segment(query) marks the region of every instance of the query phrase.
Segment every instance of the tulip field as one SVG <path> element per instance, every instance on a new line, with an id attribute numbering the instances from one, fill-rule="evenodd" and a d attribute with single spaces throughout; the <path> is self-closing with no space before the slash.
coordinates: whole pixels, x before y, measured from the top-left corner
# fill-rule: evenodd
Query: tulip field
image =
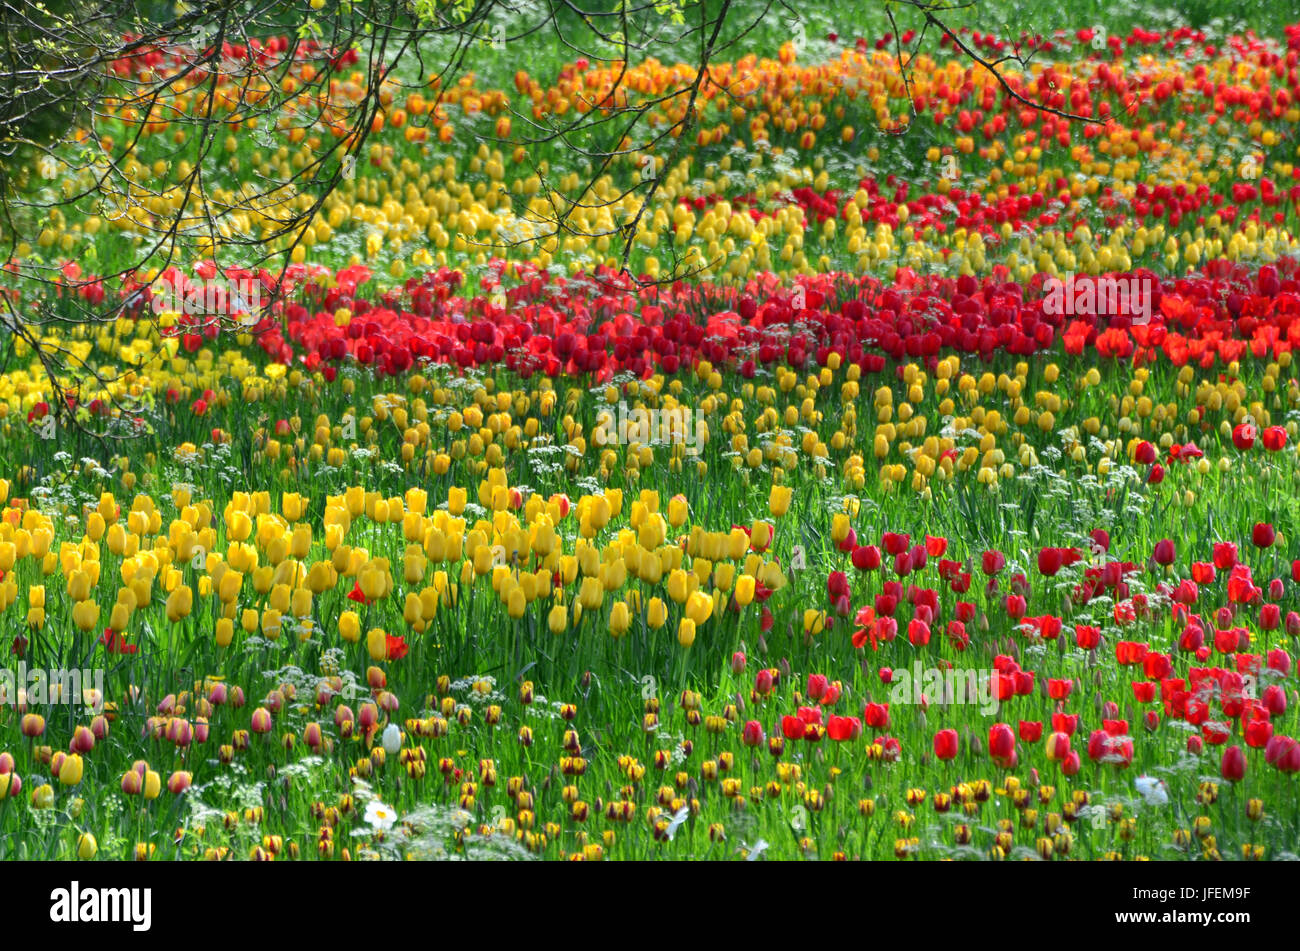
<path id="1" fill-rule="evenodd" d="M 995 59 L 1013 39 L 964 27 L 901 66 L 887 20 L 838 23 L 829 4 L 799 41 L 762 30 L 714 57 L 686 134 L 613 158 L 557 235 L 536 224 L 550 193 L 592 173 L 563 143 L 514 144 L 527 118 L 585 111 L 616 79 L 653 128 L 681 120 L 672 62 L 598 63 L 552 51 L 486 64 L 453 83 L 386 87 L 360 153 L 297 235 L 268 238 L 281 263 L 221 257 L 231 235 L 268 233 L 270 209 L 178 235 L 175 254 L 110 279 L 144 244 L 147 221 L 186 201 L 168 112 L 110 107 L 83 135 L 88 149 L 135 142 L 118 169 L 140 200 L 65 206 L 6 239 L 0 291 L 18 313 L 37 299 L 115 317 L 46 323 L 31 337 L 0 331 L 0 857 L 63 860 L 1283 860 L 1300 854 L 1300 97 L 1300 28 L 1279 9 L 1248 22 L 1208 20 L 1039 9 L 1032 64 L 995 74 L 962 52 Z M 239 124 L 220 131 L 221 176 L 201 179 L 202 201 L 221 205 L 249 181 L 293 174 L 339 131 L 327 125 Z M 250 92 L 233 63 L 285 49 L 269 36 L 221 50 L 216 98 L 161 44 L 111 63 L 114 81 L 176 75 L 166 109 L 238 112 Z M 341 111 L 366 93 L 354 58 L 289 59 L 284 84 L 326 68 Z M 56 149 L 20 175 L 66 195 L 93 184 Z M 39 285 L 33 264 L 58 266 L 62 283 Z"/>

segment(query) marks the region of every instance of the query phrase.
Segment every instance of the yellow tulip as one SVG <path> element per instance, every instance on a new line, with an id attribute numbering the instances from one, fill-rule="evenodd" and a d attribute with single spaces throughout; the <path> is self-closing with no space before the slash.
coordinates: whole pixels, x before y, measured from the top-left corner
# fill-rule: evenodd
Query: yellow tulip
<path id="1" fill-rule="evenodd" d="M 67 786 L 74 786 L 81 782 L 84 766 L 81 755 L 73 753 L 66 756 L 59 770 L 58 777 L 60 784 Z"/>
<path id="2" fill-rule="evenodd" d="M 690 595 L 685 604 L 685 614 L 696 625 L 703 624 L 711 616 L 713 607 L 713 597 L 699 590 Z"/>
<path id="3" fill-rule="evenodd" d="M 624 601 L 617 601 L 612 607 L 609 620 L 609 632 L 616 637 L 620 637 L 626 633 L 630 627 L 631 621 L 628 606 Z"/>
<path id="4" fill-rule="evenodd" d="M 81 631 L 88 632 L 97 628 L 100 609 L 98 604 L 93 601 L 86 600 L 75 603 L 73 607 L 73 621 Z"/>
<path id="5" fill-rule="evenodd" d="M 785 515 L 789 509 L 793 491 L 787 486 L 774 484 L 771 489 L 769 497 L 769 510 L 773 517 L 779 518 Z"/>
<path id="6" fill-rule="evenodd" d="M 80 835 L 77 841 L 77 852 L 78 858 L 89 861 L 94 858 L 98 850 L 97 840 L 93 834 L 88 832 Z"/>
<path id="7" fill-rule="evenodd" d="M 193 593 L 187 585 L 180 585 L 168 597 L 166 603 L 166 614 L 169 621 L 175 623 L 185 618 L 190 614 L 193 604 Z"/>
<path id="8" fill-rule="evenodd" d="M 652 597 L 647 604 L 647 623 L 651 629 L 657 630 L 663 627 L 667 620 L 667 608 L 665 603 L 659 597 Z"/>
<path id="9" fill-rule="evenodd" d="M 669 576 L 667 588 L 670 597 L 679 604 L 685 604 L 689 593 L 687 574 L 683 569 L 677 568 L 672 571 Z"/>
<path id="10" fill-rule="evenodd" d="M 448 502 L 448 509 L 449 513 L 455 516 L 459 516 L 464 512 L 467 502 L 468 497 L 466 489 L 454 486 L 449 489 Z"/>
<path id="11" fill-rule="evenodd" d="M 739 607 L 744 607 L 753 602 L 756 591 L 756 580 L 752 575 L 744 574 L 737 578 L 733 595 Z"/>

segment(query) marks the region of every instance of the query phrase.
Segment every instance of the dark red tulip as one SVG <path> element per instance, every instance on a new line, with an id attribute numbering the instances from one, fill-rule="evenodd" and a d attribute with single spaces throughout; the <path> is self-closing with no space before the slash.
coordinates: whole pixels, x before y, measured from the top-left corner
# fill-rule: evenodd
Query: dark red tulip
<path id="1" fill-rule="evenodd" d="M 1269 523 L 1261 523 L 1254 524 L 1252 531 L 1252 543 L 1259 548 L 1267 548 L 1272 546 L 1276 537 L 1276 532 L 1273 526 Z"/>
<path id="2" fill-rule="evenodd" d="M 872 571 L 878 569 L 881 563 L 881 551 L 873 545 L 855 547 L 852 554 L 851 559 L 853 566 L 861 571 Z"/>
<path id="3" fill-rule="evenodd" d="M 1169 539 L 1163 539 L 1155 544 L 1152 556 L 1153 561 L 1157 564 L 1163 566 L 1172 565 L 1176 557 L 1175 547 L 1173 541 Z"/>
<path id="4" fill-rule="evenodd" d="M 1238 782 L 1244 777 L 1246 770 L 1246 761 L 1242 749 L 1236 744 L 1225 749 L 1220 763 L 1220 774 L 1224 779 L 1234 783 Z"/>

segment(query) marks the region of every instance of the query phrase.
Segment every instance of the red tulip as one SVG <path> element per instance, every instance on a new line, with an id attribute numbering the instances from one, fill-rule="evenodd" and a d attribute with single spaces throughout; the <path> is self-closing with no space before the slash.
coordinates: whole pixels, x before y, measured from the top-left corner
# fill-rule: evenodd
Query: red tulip
<path id="1" fill-rule="evenodd" d="M 1270 426 L 1263 430 L 1261 436 L 1261 440 L 1266 449 L 1274 452 L 1279 451 L 1285 447 L 1287 443 L 1287 433 L 1285 428 L 1281 426 Z"/>
<path id="2" fill-rule="evenodd" d="M 1009 725 L 998 722 L 990 726 L 988 737 L 988 748 L 990 757 L 996 765 L 1006 768 L 1013 768 L 1016 759 L 1015 736 Z"/>
<path id="3" fill-rule="evenodd" d="M 882 730 L 888 728 L 890 720 L 889 713 L 889 705 L 871 702 L 865 705 L 863 717 L 866 725 L 876 730 Z"/>
<path id="4" fill-rule="evenodd" d="M 1240 746 L 1234 745 L 1226 748 L 1221 759 L 1220 770 L 1221 777 L 1233 783 L 1239 782 L 1244 776 L 1246 769 L 1246 763 L 1244 754 Z"/>
<path id="5" fill-rule="evenodd" d="M 1059 548 L 1045 548 L 1040 550 L 1037 563 L 1039 572 L 1045 576 L 1052 577 L 1058 573 L 1064 562 L 1064 551 Z"/>
<path id="6" fill-rule="evenodd" d="M 1101 637 L 1101 633 L 1098 627 L 1086 625 L 1075 625 L 1076 643 L 1081 649 L 1090 650 L 1096 648 L 1100 643 Z"/>
<path id="7" fill-rule="evenodd" d="M 855 547 L 852 554 L 851 559 L 853 566 L 861 571 L 873 571 L 880 567 L 882 558 L 880 550 L 873 545 Z"/>
<path id="8" fill-rule="evenodd" d="M 1156 543 L 1152 556 L 1155 563 L 1164 566 L 1171 565 L 1175 560 L 1176 556 L 1175 547 L 1173 541 L 1169 539 L 1163 539 Z"/>
<path id="9" fill-rule="evenodd" d="M 1266 720 L 1250 720 L 1244 727 L 1244 738 L 1247 746 L 1254 748 L 1263 748 L 1273 734 L 1273 726 L 1271 722 Z"/>
<path id="10" fill-rule="evenodd" d="M 1068 699 L 1073 687 L 1073 681 L 1069 679 L 1059 679 L 1053 678 L 1048 680 L 1048 694 L 1051 699 L 1061 701 Z"/>
<path id="11" fill-rule="evenodd" d="M 896 556 L 908 550 L 910 543 L 910 535 L 903 533 L 884 532 L 882 536 L 882 546 L 886 552 L 892 556 Z"/>
<path id="12" fill-rule="evenodd" d="M 1295 773 L 1300 772 L 1300 744 L 1294 739 L 1286 736 L 1274 735 L 1267 743 L 1265 749 L 1265 756 L 1266 762 L 1281 771 L 1287 773 Z"/>
<path id="13" fill-rule="evenodd" d="M 782 732 L 786 739 L 795 740 L 803 739 L 805 734 L 805 724 L 799 717 L 791 715 L 785 715 L 782 719 Z"/>
<path id="14" fill-rule="evenodd" d="M 1213 558 L 1214 566 L 1220 571 L 1227 571 L 1236 565 L 1238 560 L 1238 551 L 1236 543 L 1226 542 L 1222 542 L 1213 544 Z"/>
<path id="15" fill-rule="evenodd" d="M 862 735 L 862 722 L 857 717 L 839 716 L 831 716 L 827 723 L 827 734 L 832 740 L 842 741 L 855 739 Z"/>
<path id="16" fill-rule="evenodd" d="M 809 674 L 807 684 L 807 695 L 810 699 L 817 700 L 821 698 L 826 692 L 828 685 L 828 679 L 825 675 L 819 674 Z"/>
<path id="17" fill-rule="evenodd" d="M 1261 700 L 1264 708 L 1270 716 L 1280 717 L 1285 714 L 1287 707 L 1286 693 L 1280 685 L 1272 684 L 1264 690 Z"/>
<path id="18" fill-rule="evenodd" d="M 959 747 L 959 737 L 957 731 L 949 728 L 940 730 L 934 735 L 933 745 L 935 756 L 941 760 L 952 760 L 957 756 Z"/>
<path id="19" fill-rule="evenodd" d="M 1256 523 L 1252 529 L 1252 543 L 1259 548 L 1267 548 L 1272 546 L 1276 537 L 1276 532 L 1273 526 L 1268 523 Z"/>
<path id="20" fill-rule="evenodd" d="M 908 638 L 910 643 L 914 646 L 924 646 L 928 644 L 930 640 L 931 634 L 930 628 L 925 622 L 915 619 L 908 624 Z"/>

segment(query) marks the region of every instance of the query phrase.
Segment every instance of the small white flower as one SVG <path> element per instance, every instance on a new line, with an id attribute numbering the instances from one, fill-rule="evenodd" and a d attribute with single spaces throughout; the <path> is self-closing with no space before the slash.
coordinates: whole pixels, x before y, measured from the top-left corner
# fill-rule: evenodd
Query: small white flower
<path id="1" fill-rule="evenodd" d="M 1141 794 L 1148 804 L 1155 805 L 1166 805 L 1169 800 L 1167 786 L 1163 780 L 1148 776 L 1137 776 L 1134 781 L 1137 791 Z"/>
<path id="2" fill-rule="evenodd" d="M 392 827 L 397 820 L 397 814 L 392 808 L 377 800 L 373 800 L 367 805 L 364 817 L 367 823 L 374 828 L 381 831 L 386 831 Z"/>

